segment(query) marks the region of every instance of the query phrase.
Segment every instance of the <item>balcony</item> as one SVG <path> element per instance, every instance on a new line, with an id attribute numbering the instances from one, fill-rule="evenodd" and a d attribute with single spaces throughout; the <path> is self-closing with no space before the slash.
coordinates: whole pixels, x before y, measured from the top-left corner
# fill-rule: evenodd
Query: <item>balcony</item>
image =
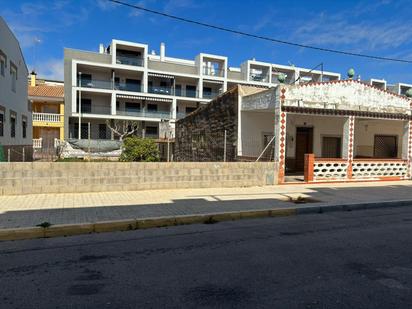
<path id="1" fill-rule="evenodd" d="M 172 87 L 154 86 L 150 86 L 148 89 L 148 91 L 149 93 L 165 95 L 173 95 L 173 91 Z"/>
<path id="2" fill-rule="evenodd" d="M 136 84 L 120 83 L 115 83 L 115 90 L 127 91 L 136 92 L 142 92 L 142 87 L 140 84 Z"/>
<path id="3" fill-rule="evenodd" d="M 222 93 L 223 92 L 219 91 L 206 92 L 204 90 L 203 94 L 203 98 L 206 99 L 213 99 Z"/>
<path id="4" fill-rule="evenodd" d="M 144 59 L 140 57 L 127 56 L 123 55 L 117 55 L 116 59 L 116 63 L 119 64 L 134 66 L 143 66 L 144 64 Z"/>
<path id="5" fill-rule="evenodd" d="M 140 117 L 148 118 L 165 119 L 171 119 L 171 114 L 170 112 L 162 111 L 133 111 L 117 110 L 115 114 L 123 116 Z"/>
<path id="6" fill-rule="evenodd" d="M 179 89 L 175 89 L 175 96 L 185 97 L 194 98 L 199 98 L 199 92 L 196 90 Z"/>
<path id="7" fill-rule="evenodd" d="M 60 123 L 61 121 L 61 116 L 60 114 L 46 113 L 39 113 L 33 112 L 32 114 L 32 118 L 33 122 L 39 122 L 56 123 Z"/>
<path id="8" fill-rule="evenodd" d="M 112 90 L 113 88 L 113 82 L 110 80 L 98 80 L 92 79 L 94 80 L 87 79 L 89 80 L 81 79 L 83 80 L 78 79 L 78 85 L 79 85 L 84 88 L 104 89 Z"/>
<path id="9" fill-rule="evenodd" d="M 250 81 L 263 82 L 267 83 L 268 81 L 269 83 L 269 77 L 267 75 L 263 74 L 251 74 L 250 77 Z"/>
<path id="10" fill-rule="evenodd" d="M 203 74 L 204 75 L 220 77 L 224 77 L 224 70 L 222 69 L 211 66 L 203 66 L 202 70 Z"/>

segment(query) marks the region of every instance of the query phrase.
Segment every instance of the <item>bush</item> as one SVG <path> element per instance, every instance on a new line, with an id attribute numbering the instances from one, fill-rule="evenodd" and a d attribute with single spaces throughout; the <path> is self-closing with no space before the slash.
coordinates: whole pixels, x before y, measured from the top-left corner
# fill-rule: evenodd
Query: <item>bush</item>
<path id="1" fill-rule="evenodd" d="M 120 161 L 131 161 L 152 162 L 156 162 L 160 160 L 159 151 L 157 146 L 154 140 L 150 139 L 145 139 L 137 137 L 127 137 L 124 141 L 123 145 L 123 149 L 122 153 L 120 157 Z"/>

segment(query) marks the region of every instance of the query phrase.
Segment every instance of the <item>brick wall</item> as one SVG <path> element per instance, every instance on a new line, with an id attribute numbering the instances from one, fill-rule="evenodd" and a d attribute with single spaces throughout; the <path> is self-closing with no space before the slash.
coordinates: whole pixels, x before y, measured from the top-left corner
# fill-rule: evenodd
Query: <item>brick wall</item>
<path id="1" fill-rule="evenodd" d="M 17 162 L 15 163 L 0 163 L 0 195 L 10 195 L 48 193 L 93 192 L 118 191 L 127 191 L 153 189 L 196 188 L 219 187 L 252 186 L 259 186 L 276 184 L 277 175 L 275 163 L 266 162 L 231 162 L 225 163 L 219 162 L 185 162 L 157 163 L 95 162 Z"/>
<path id="2" fill-rule="evenodd" d="M 235 87 L 213 100 L 207 105 L 203 106 L 183 119 L 176 122 L 175 159 L 178 161 L 223 161 L 224 145 L 224 133 L 226 129 L 226 161 L 235 161 L 236 156 L 238 100 L 239 87 Z"/>

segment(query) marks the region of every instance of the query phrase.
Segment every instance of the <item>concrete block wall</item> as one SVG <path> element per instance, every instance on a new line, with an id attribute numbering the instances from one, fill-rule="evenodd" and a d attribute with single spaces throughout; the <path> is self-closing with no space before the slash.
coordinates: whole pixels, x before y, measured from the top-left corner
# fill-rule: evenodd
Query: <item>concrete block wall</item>
<path id="1" fill-rule="evenodd" d="M 96 192 L 119 191 L 127 191 L 153 189 L 198 188 L 248 186 L 276 185 L 277 175 L 275 163 L 267 162 L 229 162 L 225 163 L 215 162 L 179 162 L 163 163 L 89 162 L 18 162 L 14 163 L 0 163 L 0 195 L 8 195 L 56 193 Z"/>

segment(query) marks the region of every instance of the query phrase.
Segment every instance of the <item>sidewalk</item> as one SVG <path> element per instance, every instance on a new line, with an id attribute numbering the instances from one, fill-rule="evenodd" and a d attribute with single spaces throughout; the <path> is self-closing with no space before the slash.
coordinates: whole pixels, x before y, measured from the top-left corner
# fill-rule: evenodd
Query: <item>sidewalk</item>
<path id="1" fill-rule="evenodd" d="M 65 224 L 93 223 L 104 221 L 135 219 L 142 219 L 156 217 L 174 217 L 192 215 L 203 215 L 233 212 L 267 210 L 278 209 L 303 209 L 317 206 L 340 205 L 363 203 L 379 203 L 387 201 L 400 201 L 411 200 L 412 205 L 412 181 L 393 182 L 331 184 L 305 185 L 288 185 L 242 188 L 188 189 L 139 191 L 127 192 L 82 193 L 74 194 L 48 194 L 13 196 L 0 196 L 0 229 L 32 227 L 43 222 L 48 222 L 54 225 Z M 303 204 L 296 204 L 287 200 L 298 197 L 309 197 L 320 202 Z"/>

